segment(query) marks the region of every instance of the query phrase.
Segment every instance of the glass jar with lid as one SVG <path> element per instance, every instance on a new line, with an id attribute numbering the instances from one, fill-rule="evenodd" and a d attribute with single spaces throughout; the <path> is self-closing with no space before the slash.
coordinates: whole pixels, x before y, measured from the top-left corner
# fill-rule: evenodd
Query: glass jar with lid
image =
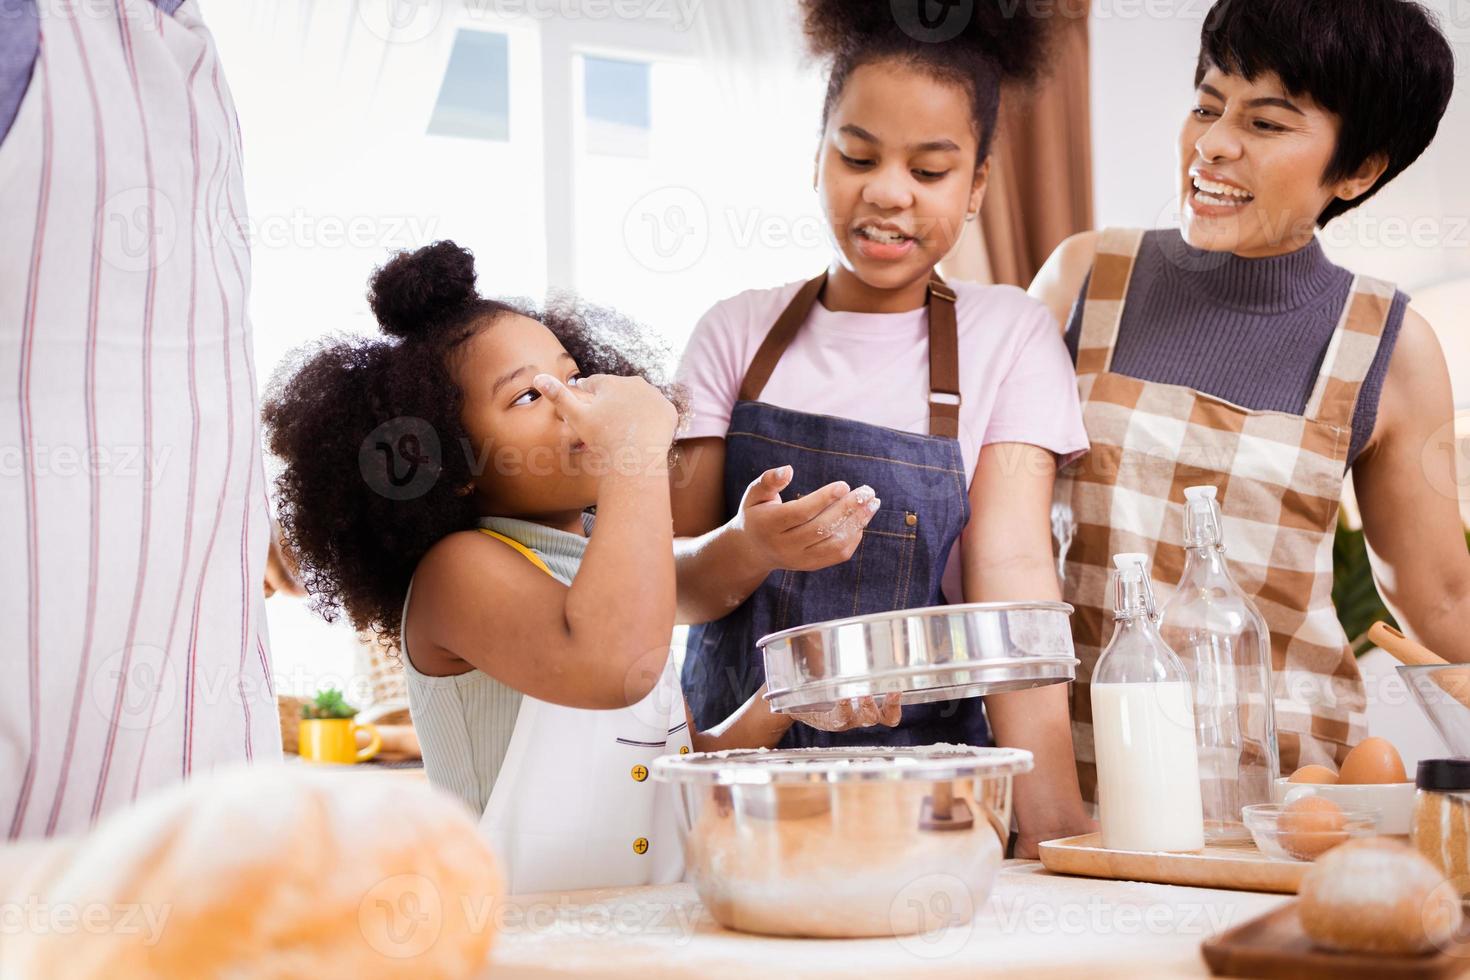
<path id="1" fill-rule="evenodd" d="M 1416 775 L 1416 797 L 1411 837 L 1412 843 L 1459 891 L 1462 897 L 1470 897 L 1470 759 L 1420 760 Z"/>

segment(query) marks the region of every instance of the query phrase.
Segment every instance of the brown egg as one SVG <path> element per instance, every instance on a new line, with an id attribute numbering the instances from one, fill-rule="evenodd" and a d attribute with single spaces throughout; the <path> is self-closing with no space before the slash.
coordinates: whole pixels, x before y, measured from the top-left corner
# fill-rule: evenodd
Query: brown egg
<path id="1" fill-rule="evenodd" d="M 1292 783 L 1305 784 L 1336 784 L 1339 780 L 1338 774 L 1323 765 L 1310 764 L 1297 769 L 1287 780 Z"/>
<path id="2" fill-rule="evenodd" d="M 1346 819 L 1340 808 L 1332 801 L 1316 796 L 1305 796 L 1285 806 L 1278 824 L 1278 839 L 1284 851 L 1301 860 L 1312 860 L 1333 847 L 1347 840 L 1348 836 L 1345 829 Z"/>
<path id="3" fill-rule="evenodd" d="M 1408 778 L 1401 757 L 1393 745 L 1383 738 L 1369 737 L 1352 749 L 1342 763 L 1338 780 L 1340 784 L 1381 784 L 1406 782 Z"/>

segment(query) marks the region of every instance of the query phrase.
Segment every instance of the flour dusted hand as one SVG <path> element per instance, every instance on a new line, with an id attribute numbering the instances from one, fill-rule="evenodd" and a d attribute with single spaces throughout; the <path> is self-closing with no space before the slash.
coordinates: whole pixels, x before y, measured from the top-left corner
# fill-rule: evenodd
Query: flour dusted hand
<path id="1" fill-rule="evenodd" d="M 737 519 L 751 546 L 769 567 L 805 571 L 814 571 L 844 562 L 852 556 L 861 542 L 863 531 L 882 505 L 872 488 L 867 486 L 851 489 L 843 482 L 834 482 L 814 492 L 790 501 L 782 501 L 781 493 L 790 483 L 794 475 L 793 467 L 785 466 L 767 471 L 749 485 L 743 497 Z"/>

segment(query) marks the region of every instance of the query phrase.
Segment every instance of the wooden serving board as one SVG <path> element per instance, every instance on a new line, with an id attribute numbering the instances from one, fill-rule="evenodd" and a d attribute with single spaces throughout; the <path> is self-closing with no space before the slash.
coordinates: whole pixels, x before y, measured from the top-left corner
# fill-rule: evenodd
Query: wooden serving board
<path id="1" fill-rule="evenodd" d="M 1310 863 L 1272 860 L 1259 852 L 1253 843 L 1232 846 L 1208 844 L 1202 851 L 1183 853 L 1118 851 L 1102 848 L 1100 832 L 1042 842 L 1039 847 L 1041 863 L 1055 873 L 1121 880 L 1143 881 L 1167 884 L 1288 894 L 1295 894 Z"/>
<path id="2" fill-rule="evenodd" d="M 1315 948 L 1303 931 L 1297 911 L 1298 903 L 1293 901 L 1206 941 L 1202 946 L 1202 954 L 1215 976 L 1261 978 L 1265 980 L 1382 980 L 1396 978 L 1445 978 L 1457 976 L 1470 967 L 1466 946 L 1417 957 L 1393 957 L 1328 952 Z"/>

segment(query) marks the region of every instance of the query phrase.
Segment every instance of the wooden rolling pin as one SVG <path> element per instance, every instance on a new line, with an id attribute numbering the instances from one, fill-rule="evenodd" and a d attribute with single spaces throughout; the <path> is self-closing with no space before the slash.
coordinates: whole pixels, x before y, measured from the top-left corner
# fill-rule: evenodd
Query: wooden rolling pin
<path id="1" fill-rule="evenodd" d="M 1442 666 L 1451 663 L 1423 646 L 1408 638 L 1398 630 L 1384 622 L 1378 621 L 1371 626 L 1367 633 L 1368 638 L 1376 645 L 1392 655 L 1406 665 L 1417 666 Z"/>
<path id="2" fill-rule="evenodd" d="M 1412 666 L 1439 667 L 1461 666 L 1451 663 L 1420 644 L 1408 638 L 1398 630 L 1383 621 L 1373 623 L 1366 636 L 1376 645 L 1406 665 Z M 1460 669 L 1433 672 L 1432 678 L 1439 687 L 1460 703 L 1470 709 L 1470 665 Z"/>

